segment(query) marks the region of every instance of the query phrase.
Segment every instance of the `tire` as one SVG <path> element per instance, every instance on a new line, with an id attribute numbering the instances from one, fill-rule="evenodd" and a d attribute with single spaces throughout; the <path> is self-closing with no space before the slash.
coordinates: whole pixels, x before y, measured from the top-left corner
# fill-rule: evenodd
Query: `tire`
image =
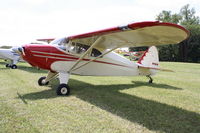
<path id="1" fill-rule="evenodd" d="M 17 69 L 17 66 L 16 65 L 12 65 L 11 68 L 13 69 Z"/>
<path id="2" fill-rule="evenodd" d="M 44 82 L 46 78 L 47 77 L 41 77 L 40 79 L 39 77 L 38 84 L 40 86 L 44 86 L 49 84 L 49 82 L 44 83 L 46 82 Z"/>
<path id="3" fill-rule="evenodd" d="M 66 84 L 60 84 L 57 89 L 56 91 L 57 95 L 64 95 L 62 96 L 66 95 L 69 95 L 70 93 L 70 89 L 68 85 Z"/>
<path id="4" fill-rule="evenodd" d="M 10 65 L 8 64 L 4 65 L 7 67 L 10 67 Z"/>

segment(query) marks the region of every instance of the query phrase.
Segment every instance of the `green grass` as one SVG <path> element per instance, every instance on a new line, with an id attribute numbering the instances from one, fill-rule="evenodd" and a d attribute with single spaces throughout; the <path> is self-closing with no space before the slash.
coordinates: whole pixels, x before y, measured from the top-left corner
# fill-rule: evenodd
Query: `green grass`
<path id="1" fill-rule="evenodd" d="M 17 132 L 22 133 L 36 133 L 34 132 L 46 133 L 83 132 L 100 133 L 104 132 L 109 133 L 133 132 L 134 133 L 143 132 L 147 133 L 151 132 L 168 133 L 200 133 L 200 64 L 184 63 L 170 63 L 164 62 L 160 64 L 164 68 L 175 70 L 175 73 L 159 72 L 154 78 L 154 84 L 147 84 L 148 79 L 145 77 L 116 77 L 70 76 L 69 85 L 72 89 L 70 97 L 61 97 L 56 95 L 55 90 L 59 82 L 56 80 L 52 81 L 49 86 L 42 87 L 37 85 L 37 81 L 39 77 L 46 75 L 46 71 L 33 68 L 25 63 L 19 63 L 18 65 L 19 69 L 14 70 L 4 67 L 5 63 L 0 60 L 0 133 L 13 133 Z"/>

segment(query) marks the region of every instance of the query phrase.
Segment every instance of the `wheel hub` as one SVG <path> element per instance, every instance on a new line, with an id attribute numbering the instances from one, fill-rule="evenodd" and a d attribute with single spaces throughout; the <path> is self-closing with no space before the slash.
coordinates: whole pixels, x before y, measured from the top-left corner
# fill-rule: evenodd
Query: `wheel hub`
<path id="1" fill-rule="evenodd" d="M 42 83 L 44 86 L 46 82 L 45 83 L 45 79 L 44 80 L 43 78 Z"/>
<path id="2" fill-rule="evenodd" d="M 63 95 L 67 94 L 68 91 L 67 88 L 63 87 L 61 90 L 61 92 Z"/>

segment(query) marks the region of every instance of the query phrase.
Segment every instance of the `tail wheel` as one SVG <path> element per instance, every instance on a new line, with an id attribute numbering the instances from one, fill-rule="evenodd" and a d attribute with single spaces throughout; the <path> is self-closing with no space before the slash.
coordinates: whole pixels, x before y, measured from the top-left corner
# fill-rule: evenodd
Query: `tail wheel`
<path id="1" fill-rule="evenodd" d="M 50 82 L 45 82 L 46 77 L 41 77 L 40 79 L 39 77 L 38 84 L 40 86 L 48 85 L 49 83 Z"/>
<path id="2" fill-rule="evenodd" d="M 153 80 L 151 76 L 149 75 L 145 76 L 149 78 L 149 82 L 150 84 L 153 83 Z"/>
<path id="3" fill-rule="evenodd" d="M 57 95 L 69 95 L 70 93 L 70 89 L 68 85 L 66 84 L 60 84 L 57 89 L 56 91 Z"/>
<path id="4" fill-rule="evenodd" d="M 15 65 L 11 65 L 12 70 L 13 69 L 17 69 L 17 66 Z"/>

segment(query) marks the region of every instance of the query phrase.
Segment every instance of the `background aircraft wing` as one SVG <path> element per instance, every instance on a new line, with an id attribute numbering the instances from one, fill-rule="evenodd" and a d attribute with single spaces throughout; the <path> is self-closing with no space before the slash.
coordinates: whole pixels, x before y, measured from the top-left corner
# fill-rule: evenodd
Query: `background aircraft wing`
<path id="1" fill-rule="evenodd" d="M 44 39 L 36 39 L 37 41 L 41 41 L 49 43 L 55 39 L 56 38 L 46 38 Z"/>
<path id="2" fill-rule="evenodd" d="M 93 43 L 97 42 L 99 43 L 94 46 L 94 48 L 105 50 L 103 49 L 112 49 L 118 47 L 130 47 L 159 45 L 168 44 L 176 44 L 184 40 L 189 37 L 189 31 L 187 30 L 183 27 L 175 24 L 156 21 L 149 21 L 147 22 L 140 22 L 128 24 L 129 25 L 123 26 L 115 27 L 97 31 L 77 35 L 68 37 L 69 41 L 83 44 L 91 46 Z M 100 40 L 98 39 L 101 38 Z"/>

